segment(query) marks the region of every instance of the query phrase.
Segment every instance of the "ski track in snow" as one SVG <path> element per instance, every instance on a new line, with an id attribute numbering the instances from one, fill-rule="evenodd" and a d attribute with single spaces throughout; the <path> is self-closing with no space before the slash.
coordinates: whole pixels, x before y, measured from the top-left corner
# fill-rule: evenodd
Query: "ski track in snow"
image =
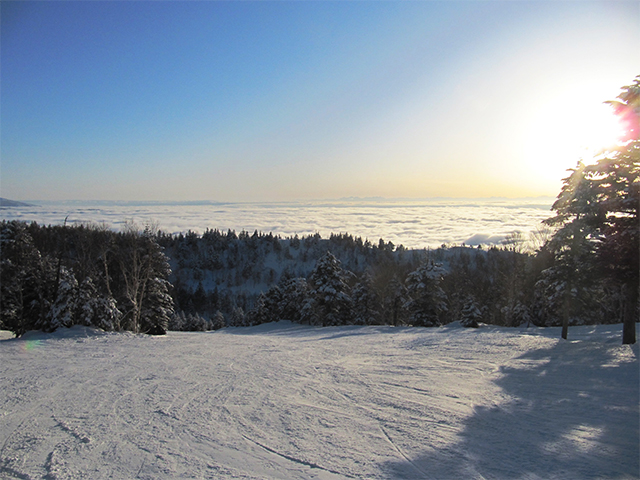
<path id="1" fill-rule="evenodd" d="M 570 341 L 559 341 L 559 329 L 458 328 L 455 324 L 439 328 L 347 327 L 314 328 L 281 322 L 249 328 L 233 328 L 207 333 L 171 332 L 164 337 L 99 332 L 79 326 L 49 335 L 31 331 L 20 339 L 0 339 L 0 477 L 10 479 L 158 479 L 191 478 L 287 479 L 367 479 L 526 478 L 530 479 L 639 478 L 639 391 L 638 346 L 620 346 L 620 325 L 570 328 Z"/>

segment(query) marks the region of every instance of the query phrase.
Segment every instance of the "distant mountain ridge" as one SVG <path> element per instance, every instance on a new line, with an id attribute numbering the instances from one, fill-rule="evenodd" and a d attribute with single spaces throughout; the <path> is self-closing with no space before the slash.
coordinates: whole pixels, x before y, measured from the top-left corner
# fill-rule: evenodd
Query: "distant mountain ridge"
<path id="1" fill-rule="evenodd" d="M 10 207 L 27 206 L 31 206 L 30 204 L 22 202 L 12 200 L 0 197 L 0 207 Z"/>

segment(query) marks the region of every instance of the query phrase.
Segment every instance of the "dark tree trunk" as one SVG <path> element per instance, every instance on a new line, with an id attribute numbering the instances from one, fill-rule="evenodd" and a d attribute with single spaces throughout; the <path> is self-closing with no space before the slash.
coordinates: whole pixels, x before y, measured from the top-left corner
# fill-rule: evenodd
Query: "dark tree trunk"
<path id="1" fill-rule="evenodd" d="M 564 298 L 563 318 L 562 329 L 561 337 L 566 340 L 568 336 L 568 332 L 569 320 L 571 308 L 571 285 L 569 282 L 566 287 L 566 290 Z"/>
<path id="2" fill-rule="evenodd" d="M 568 325 L 569 321 L 567 313 L 565 313 L 564 316 L 563 320 L 561 337 L 566 340 L 568 336 Z"/>
<path id="3" fill-rule="evenodd" d="M 630 315 L 625 318 L 623 325 L 623 333 L 622 344 L 636 344 L 636 328 L 635 326 L 636 320 Z"/>
<path id="4" fill-rule="evenodd" d="M 630 287 L 631 294 L 627 296 L 627 300 L 625 303 L 623 325 L 622 344 L 636 344 L 636 325 L 638 309 L 638 287 Z"/>

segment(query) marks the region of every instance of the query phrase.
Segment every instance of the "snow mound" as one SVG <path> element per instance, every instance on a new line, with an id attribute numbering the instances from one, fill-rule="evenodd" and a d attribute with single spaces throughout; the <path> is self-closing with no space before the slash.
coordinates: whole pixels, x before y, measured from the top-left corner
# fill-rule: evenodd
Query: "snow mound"
<path id="1" fill-rule="evenodd" d="M 5 330 L 0 330 L 0 341 L 5 340 L 11 339 L 15 337 L 13 333 L 11 331 Z"/>

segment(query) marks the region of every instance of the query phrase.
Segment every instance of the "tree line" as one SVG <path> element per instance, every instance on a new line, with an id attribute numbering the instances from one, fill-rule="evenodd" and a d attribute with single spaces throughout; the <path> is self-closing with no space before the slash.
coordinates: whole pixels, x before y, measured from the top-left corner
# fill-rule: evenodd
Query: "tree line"
<path id="1" fill-rule="evenodd" d="M 0 311 L 1 327 L 20 335 L 29 330 L 52 331 L 59 327 L 67 327 L 78 324 L 97 327 L 107 330 L 125 330 L 158 334 L 165 333 L 170 319 L 174 312 L 169 280 L 170 269 L 168 259 L 155 238 L 156 233 L 149 226 L 142 231 L 130 223 L 119 233 L 100 226 L 39 226 L 36 222 L 3 221 L 0 225 Z"/>
<path id="2" fill-rule="evenodd" d="M 484 323 L 507 326 L 530 324 L 541 326 L 562 325 L 566 316 L 559 266 L 551 249 L 553 237 L 535 252 L 527 251 L 524 236 L 514 234 L 499 248 L 441 247 L 437 249 L 409 250 L 381 241 L 374 244 L 344 233 L 324 239 L 318 235 L 284 238 L 270 234 L 209 230 L 203 234 L 169 235 L 149 227 L 141 229 L 129 224 L 123 232 L 114 232 L 98 225 L 43 226 L 14 221 L 0 223 L 1 271 L 0 326 L 19 335 L 30 329 L 52 330 L 77 324 L 94 326 L 107 330 L 124 330 L 159 334 L 171 330 L 205 331 L 231 326 L 247 326 L 282 320 L 321 326 L 338 325 L 389 325 L 436 326 L 456 321 L 471 327 Z M 607 282 L 589 283 L 589 292 L 572 305 L 569 324 L 622 322 L 625 313 L 623 291 Z"/>

